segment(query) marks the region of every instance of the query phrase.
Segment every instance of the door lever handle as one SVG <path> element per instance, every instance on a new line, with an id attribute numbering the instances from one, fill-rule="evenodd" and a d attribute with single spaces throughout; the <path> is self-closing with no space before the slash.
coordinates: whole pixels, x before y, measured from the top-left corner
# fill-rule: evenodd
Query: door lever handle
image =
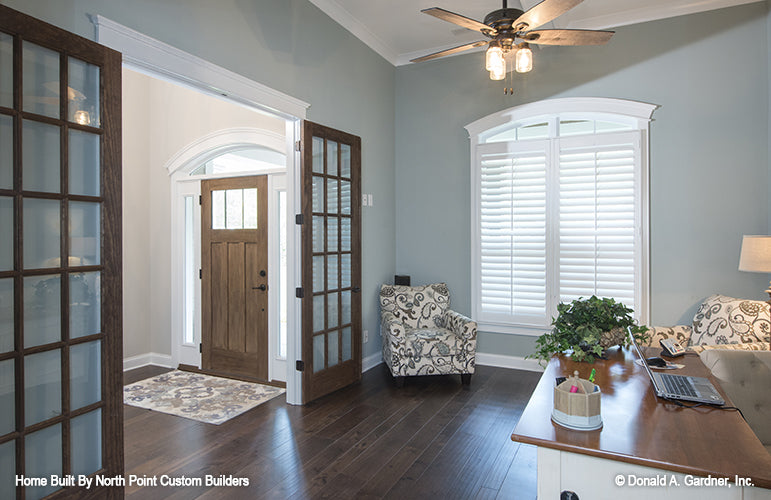
<path id="1" fill-rule="evenodd" d="M 359 293 L 361 290 L 361 288 L 357 286 L 355 286 L 352 288 L 352 292 L 355 293 Z"/>
<path id="2" fill-rule="evenodd" d="M 264 291 L 268 290 L 267 289 L 267 286 L 264 284 L 262 284 L 256 287 L 252 287 L 253 290 L 257 290 L 258 289 Z"/>

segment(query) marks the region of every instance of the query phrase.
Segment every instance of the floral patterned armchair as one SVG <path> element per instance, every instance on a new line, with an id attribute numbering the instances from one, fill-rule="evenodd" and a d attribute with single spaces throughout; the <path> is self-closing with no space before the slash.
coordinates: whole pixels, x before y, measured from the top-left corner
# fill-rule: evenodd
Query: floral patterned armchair
<path id="1" fill-rule="evenodd" d="M 463 385 L 468 385 L 475 368 L 477 323 L 449 309 L 450 299 L 447 284 L 440 283 L 416 287 L 391 285 L 382 285 L 380 295 L 381 317 L 381 331 L 383 342 L 383 358 L 395 380 L 397 386 L 403 386 L 405 376 L 460 373 Z"/>

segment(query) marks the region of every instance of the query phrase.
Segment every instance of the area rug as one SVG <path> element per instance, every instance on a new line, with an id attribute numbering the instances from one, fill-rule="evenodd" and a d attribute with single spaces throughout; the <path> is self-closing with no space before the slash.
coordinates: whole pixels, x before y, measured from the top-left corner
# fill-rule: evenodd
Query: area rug
<path id="1" fill-rule="evenodd" d="M 157 411 L 208 423 L 218 425 L 250 409 L 284 393 L 285 389 L 255 383 L 251 383 L 183 371 L 176 370 L 124 386 L 124 403 L 129 405 Z"/>

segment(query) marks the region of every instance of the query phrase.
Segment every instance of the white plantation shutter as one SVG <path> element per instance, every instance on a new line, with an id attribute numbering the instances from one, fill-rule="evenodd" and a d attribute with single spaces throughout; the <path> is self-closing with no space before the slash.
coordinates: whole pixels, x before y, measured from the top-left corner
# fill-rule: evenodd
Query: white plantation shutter
<path id="1" fill-rule="evenodd" d="M 480 298 L 481 312 L 488 321 L 499 322 L 513 321 L 521 324 L 542 325 L 547 311 L 546 269 L 547 163 L 548 141 L 540 141 L 518 151 L 493 152 L 496 148 L 489 148 L 487 153 L 483 152 L 480 164 L 479 259 Z"/>
<path id="2" fill-rule="evenodd" d="M 560 142 L 559 167 L 559 298 L 565 302 L 594 295 L 613 298 L 636 310 L 637 227 L 637 210 L 639 195 L 637 177 L 639 153 L 639 134 L 626 133 L 592 137 L 577 141 L 564 139 Z"/>
<path id="3" fill-rule="evenodd" d="M 488 331 L 510 331 L 512 327 L 547 328 L 556 312 L 557 303 L 594 295 L 616 299 L 637 312 L 641 303 L 639 281 L 642 252 L 641 140 L 639 131 L 590 134 L 545 140 L 500 142 L 479 145 L 477 149 L 477 214 L 475 265 L 475 317 Z"/>

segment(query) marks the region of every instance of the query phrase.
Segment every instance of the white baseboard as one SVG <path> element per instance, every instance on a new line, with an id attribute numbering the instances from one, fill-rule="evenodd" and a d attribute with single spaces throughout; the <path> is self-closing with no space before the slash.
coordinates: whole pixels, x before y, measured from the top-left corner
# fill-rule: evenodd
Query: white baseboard
<path id="1" fill-rule="evenodd" d="M 362 359 L 362 372 L 365 372 L 377 366 L 383 362 L 382 355 L 381 351 L 374 354 L 366 357 Z"/>
<path id="2" fill-rule="evenodd" d="M 168 355 L 151 352 L 123 359 L 123 370 L 125 371 L 149 365 L 153 365 L 168 368 L 173 368 L 172 363 L 172 357 Z"/>
<path id="3" fill-rule="evenodd" d="M 539 364 L 537 360 L 531 359 L 526 359 L 523 357 L 484 353 L 477 352 L 475 360 L 476 365 L 488 366 L 541 372 L 545 369 Z"/>

